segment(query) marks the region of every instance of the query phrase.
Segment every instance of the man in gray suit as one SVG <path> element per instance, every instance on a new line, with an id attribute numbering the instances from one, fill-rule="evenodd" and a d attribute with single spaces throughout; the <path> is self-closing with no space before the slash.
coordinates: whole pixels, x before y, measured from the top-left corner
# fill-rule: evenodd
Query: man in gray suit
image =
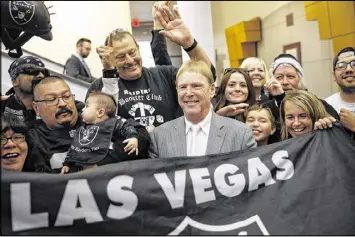
<path id="1" fill-rule="evenodd" d="M 244 124 L 234 119 L 217 115 L 213 110 L 211 106 L 211 100 L 215 92 L 215 88 L 211 71 L 205 63 L 200 61 L 188 61 L 182 65 L 177 74 L 176 86 L 179 104 L 183 110 L 184 116 L 178 118 L 163 124 L 153 130 L 150 135 L 152 140 L 149 150 L 149 157 L 154 158 L 163 158 L 185 156 L 201 156 L 241 150 L 256 147 L 257 145 L 253 137 L 250 129 Z"/>
<path id="2" fill-rule="evenodd" d="M 70 57 L 66 62 L 66 63 L 64 67 L 64 74 L 74 77 L 78 79 L 86 81 L 91 83 L 95 80 L 94 79 L 91 74 L 90 70 L 84 59 L 88 57 L 90 53 L 91 49 L 91 43 L 90 39 L 82 38 L 77 41 L 76 47 L 78 51 Z"/>

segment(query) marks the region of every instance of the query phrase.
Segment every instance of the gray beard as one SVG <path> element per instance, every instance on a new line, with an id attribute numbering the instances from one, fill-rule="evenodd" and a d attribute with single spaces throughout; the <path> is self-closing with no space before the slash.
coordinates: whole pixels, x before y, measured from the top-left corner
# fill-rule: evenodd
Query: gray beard
<path id="1" fill-rule="evenodd" d="M 338 83 L 337 83 L 343 92 L 347 94 L 355 94 L 355 86 L 347 87 L 345 87 L 345 86 Z"/>

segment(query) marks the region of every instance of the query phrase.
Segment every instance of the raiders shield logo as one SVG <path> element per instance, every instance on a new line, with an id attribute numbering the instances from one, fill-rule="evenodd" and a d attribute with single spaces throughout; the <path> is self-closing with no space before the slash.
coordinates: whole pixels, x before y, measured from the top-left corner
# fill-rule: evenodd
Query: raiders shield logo
<path id="1" fill-rule="evenodd" d="M 80 128 L 79 137 L 79 143 L 82 145 L 87 145 L 89 144 L 96 138 L 99 128 L 98 126 L 92 126 L 87 129 L 86 129 L 83 127 Z"/>
<path id="2" fill-rule="evenodd" d="M 19 25 L 23 25 L 31 21 L 31 20 L 34 15 L 35 10 L 35 6 L 25 1 L 10 1 L 9 4 L 9 11 L 11 16 L 15 23 Z"/>
<path id="3" fill-rule="evenodd" d="M 220 235 L 270 235 L 258 215 L 255 215 L 245 220 L 236 222 L 231 224 L 223 225 L 209 225 L 197 222 L 193 220 L 187 216 L 180 224 L 176 229 L 172 231 L 169 235 L 178 235 L 183 232 L 189 231 L 188 235 L 209 235 L 213 234 Z M 188 233 L 183 233 L 184 236 Z"/>

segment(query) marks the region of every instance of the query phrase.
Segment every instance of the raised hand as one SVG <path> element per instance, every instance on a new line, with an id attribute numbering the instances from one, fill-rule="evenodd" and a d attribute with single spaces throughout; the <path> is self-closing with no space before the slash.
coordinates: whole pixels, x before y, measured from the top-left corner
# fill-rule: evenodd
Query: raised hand
<path id="1" fill-rule="evenodd" d="M 345 127 L 353 132 L 355 132 L 355 113 L 352 112 L 343 108 L 339 110 L 341 111 L 340 112 L 339 114 L 341 123 L 345 126 L 343 127 Z"/>
<path id="2" fill-rule="evenodd" d="M 155 14 L 159 9 L 160 8 L 164 7 L 162 6 L 166 6 L 170 9 L 173 5 L 173 2 L 171 1 L 160 1 L 156 2 L 153 6 L 152 11 L 152 16 L 154 20 L 158 20 L 159 21 L 156 15 Z"/>
<path id="3" fill-rule="evenodd" d="M 186 25 L 181 19 L 181 16 L 176 6 L 173 7 L 173 10 L 174 14 L 171 12 L 168 6 L 160 6 L 162 7 L 158 7 L 157 12 L 156 10 L 155 16 L 159 21 L 164 30 L 163 30 L 158 33 L 162 34 L 170 40 L 176 43 L 184 48 L 188 48 L 189 47 L 193 44 L 194 40 L 190 31 Z"/>
<path id="4" fill-rule="evenodd" d="M 284 92 L 284 91 L 280 82 L 274 78 L 271 78 L 265 83 L 264 88 L 268 90 L 270 94 L 274 96 L 283 94 Z"/>
<path id="5" fill-rule="evenodd" d="M 100 46 L 96 48 L 96 52 L 97 52 L 100 58 L 104 69 L 111 70 L 109 69 L 114 69 L 116 65 L 113 52 L 113 48 L 108 46 Z"/>

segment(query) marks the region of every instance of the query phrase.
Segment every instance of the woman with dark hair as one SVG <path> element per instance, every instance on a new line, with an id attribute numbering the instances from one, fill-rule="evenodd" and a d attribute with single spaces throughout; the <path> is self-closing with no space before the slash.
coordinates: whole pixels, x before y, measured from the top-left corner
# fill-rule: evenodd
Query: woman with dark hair
<path id="1" fill-rule="evenodd" d="M 28 147 L 26 139 L 26 135 L 28 130 L 27 126 L 16 116 L 7 114 L 3 114 L 1 120 L 1 166 L 2 170 L 22 171 L 25 162 L 27 157 L 28 151 Z"/>
<path id="2" fill-rule="evenodd" d="M 244 113 L 246 109 L 250 106 L 255 105 L 256 101 L 254 89 L 252 81 L 250 77 L 244 69 L 236 68 L 234 69 L 226 70 L 221 82 L 219 89 L 215 99 L 216 101 L 215 110 L 218 115 L 234 118 L 242 122 L 246 121 L 245 120 Z"/>

